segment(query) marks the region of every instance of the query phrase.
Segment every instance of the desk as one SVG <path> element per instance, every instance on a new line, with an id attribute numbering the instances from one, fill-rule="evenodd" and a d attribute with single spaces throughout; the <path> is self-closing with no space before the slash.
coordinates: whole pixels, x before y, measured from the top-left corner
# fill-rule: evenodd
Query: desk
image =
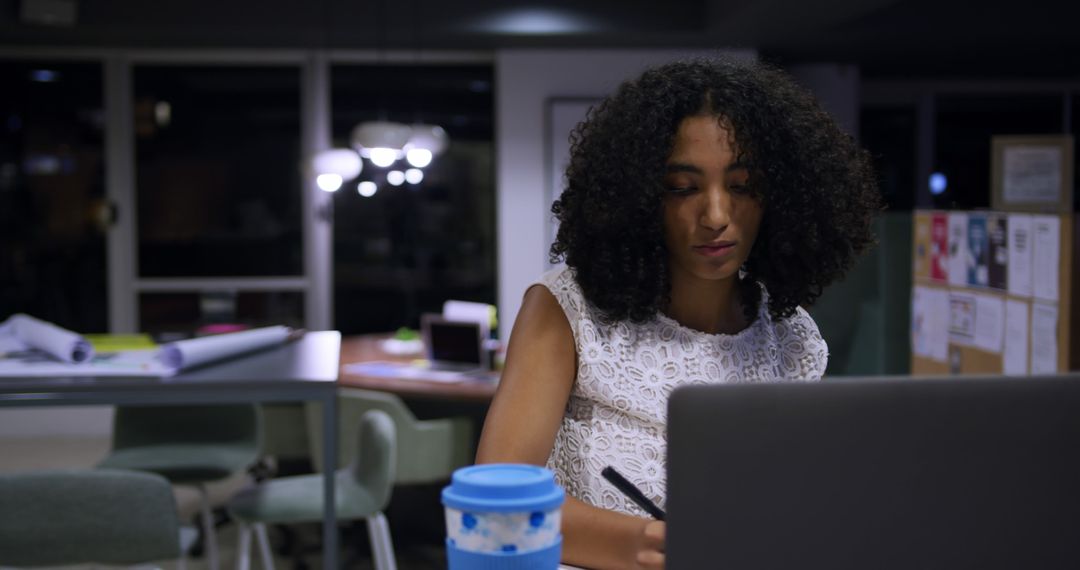
<path id="1" fill-rule="evenodd" d="M 392 355 L 381 349 L 381 342 L 390 335 L 363 335 L 346 337 L 341 344 L 341 366 L 339 382 L 342 386 L 375 390 L 393 393 L 401 397 L 490 403 L 497 386 L 497 373 L 492 373 L 489 381 L 471 381 L 452 383 L 414 379 L 400 379 L 370 376 L 348 372 L 343 366 L 353 363 L 379 360 L 405 362 L 411 361 L 416 358 Z"/>
<path id="2" fill-rule="evenodd" d="M 309 332 L 298 341 L 269 350 L 204 367 L 169 378 L 119 378 L 97 377 L 53 378 L 0 378 L 0 406 L 125 405 L 170 405 L 256 403 L 292 401 L 319 401 L 323 407 L 323 452 L 327 465 L 336 465 L 337 441 L 336 385 L 341 337 L 337 331 Z M 338 570 L 338 541 L 334 495 L 334 470 L 324 470 L 324 566 L 325 570 Z"/>

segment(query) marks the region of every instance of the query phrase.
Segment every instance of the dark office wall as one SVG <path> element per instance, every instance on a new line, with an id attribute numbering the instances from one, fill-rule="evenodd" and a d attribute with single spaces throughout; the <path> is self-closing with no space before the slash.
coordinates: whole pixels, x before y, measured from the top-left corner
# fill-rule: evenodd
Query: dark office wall
<path id="1" fill-rule="evenodd" d="M 511 24 L 505 18 L 524 15 L 538 7 L 527 0 L 469 0 L 465 2 L 445 2 L 441 0 L 332 0 L 310 1 L 280 0 L 77 0 L 77 18 L 75 26 L 55 27 L 20 23 L 20 3 L 34 0 L 0 0 L 0 44 L 59 45 L 115 45 L 149 47 L 412 47 L 492 47 L 514 42 L 514 36 L 494 29 Z M 560 17 L 550 22 L 568 25 L 569 34 L 533 34 L 561 41 L 557 36 L 616 45 L 645 40 L 625 34 L 634 31 L 649 35 L 663 35 L 665 43 L 692 41 L 705 30 L 707 0 L 672 0 L 662 3 L 639 0 L 593 0 L 584 3 L 567 0 L 547 0 L 542 7 Z"/>

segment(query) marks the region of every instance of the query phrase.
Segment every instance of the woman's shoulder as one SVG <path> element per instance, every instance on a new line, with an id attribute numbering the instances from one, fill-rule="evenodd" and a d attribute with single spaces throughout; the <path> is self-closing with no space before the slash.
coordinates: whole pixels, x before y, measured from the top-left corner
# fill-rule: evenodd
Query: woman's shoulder
<path id="1" fill-rule="evenodd" d="M 575 332 L 577 329 L 576 324 L 582 317 L 588 313 L 587 306 L 583 293 L 575 278 L 573 269 L 564 265 L 560 265 L 545 272 L 531 286 L 540 285 L 549 291 L 562 309 Z"/>
<path id="2" fill-rule="evenodd" d="M 828 360 L 828 346 L 812 316 L 802 307 L 796 307 L 792 315 L 781 318 L 774 318 L 768 310 L 768 291 L 762 284 L 762 293 L 759 310 L 759 317 L 762 327 L 777 344 L 781 355 L 781 361 L 786 363 L 791 369 L 787 371 L 791 375 L 808 379 L 819 379 L 824 375 Z"/>

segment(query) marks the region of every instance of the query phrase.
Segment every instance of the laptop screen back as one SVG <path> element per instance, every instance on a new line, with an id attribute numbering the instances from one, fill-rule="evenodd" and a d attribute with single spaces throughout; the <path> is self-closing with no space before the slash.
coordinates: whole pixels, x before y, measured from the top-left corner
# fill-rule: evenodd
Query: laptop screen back
<path id="1" fill-rule="evenodd" d="M 1080 380 L 1076 375 L 1064 378 L 986 378 L 840 381 L 811 384 L 693 386 L 676 390 L 669 402 L 667 567 L 672 570 L 711 568 L 949 569 L 1080 568 Z"/>
<path id="2" fill-rule="evenodd" d="M 430 360 L 437 362 L 482 366 L 483 362 L 482 332 L 479 323 L 446 320 L 432 317 L 424 320 L 426 342 L 428 347 Z"/>

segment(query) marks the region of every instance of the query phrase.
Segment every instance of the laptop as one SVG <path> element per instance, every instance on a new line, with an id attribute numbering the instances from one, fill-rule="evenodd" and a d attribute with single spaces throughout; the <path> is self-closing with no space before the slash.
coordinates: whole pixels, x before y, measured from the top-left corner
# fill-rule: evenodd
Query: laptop
<path id="1" fill-rule="evenodd" d="M 778 384 L 694 386 L 677 389 L 669 400 L 667 568 L 671 570 L 728 569 L 1042 569 L 1080 568 L 1080 375 L 1033 378 L 977 377 L 922 379 L 856 379 L 815 384 Z"/>
<path id="2" fill-rule="evenodd" d="M 484 342 L 488 336 L 488 328 L 480 322 L 447 319 L 438 314 L 431 313 L 421 315 L 421 334 L 424 345 L 428 368 L 432 370 L 454 372 L 469 372 L 489 370 L 489 358 Z"/>

